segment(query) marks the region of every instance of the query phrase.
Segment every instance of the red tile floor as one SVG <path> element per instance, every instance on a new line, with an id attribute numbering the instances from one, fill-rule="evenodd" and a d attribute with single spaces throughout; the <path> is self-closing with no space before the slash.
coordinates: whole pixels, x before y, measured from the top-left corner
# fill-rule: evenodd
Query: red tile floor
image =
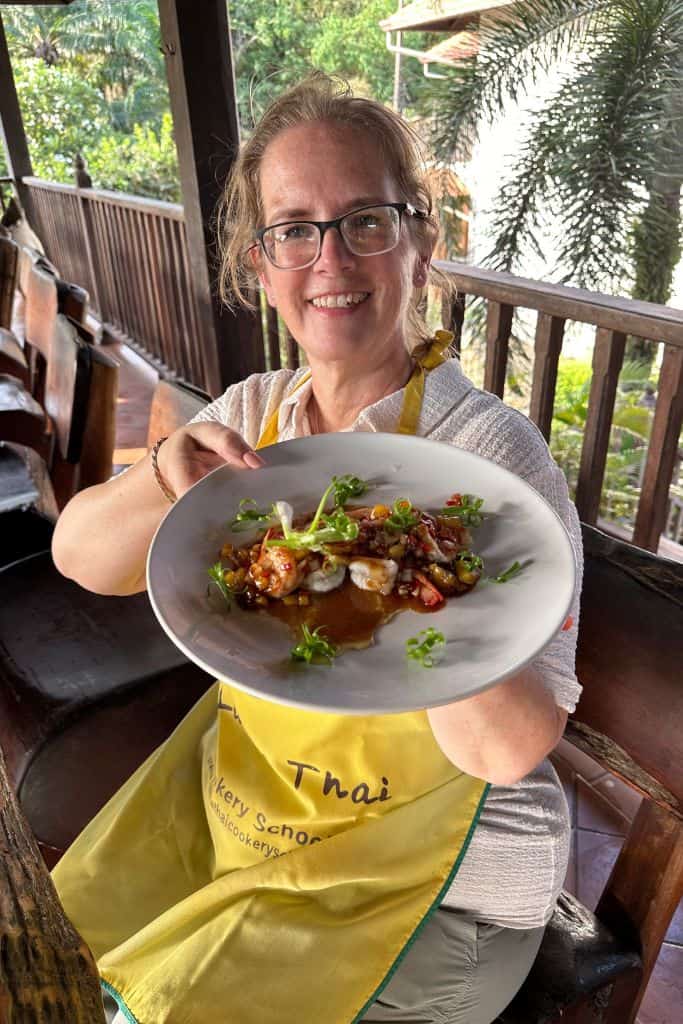
<path id="1" fill-rule="evenodd" d="M 572 819 L 572 849 L 566 885 L 590 910 L 594 908 L 640 802 L 638 795 L 618 779 L 602 769 L 592 759 L 562 740 L 552 757 L 565 789 Z M 149 410 L 158 374 L 126 346 L 113 345 L 108 347 L 121 363 L 114 464 L 121 466 L 134 462 L 145 453 Z M 680 1024 L 683 1020 L 683 905 L 673 920 L 638 1016 L 638 1024 Z"/>

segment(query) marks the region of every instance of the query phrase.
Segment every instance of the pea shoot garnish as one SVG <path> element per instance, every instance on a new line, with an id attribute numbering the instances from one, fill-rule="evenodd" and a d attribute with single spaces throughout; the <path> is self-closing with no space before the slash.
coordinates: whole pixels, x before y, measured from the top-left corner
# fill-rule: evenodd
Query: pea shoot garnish
<path id="1" fill-rule="evenodd" d="M 273 506 L 267 509 L 259 509 L 253 499 L 247 498 L 240 501 L 239 510 L 230 524 L 232 530 L 237 531 L 249 529 L 253 526 L 259 523 L 264 523 L 274 519 L 275 515 Z"/>
<path id="2" fill-rule="evenodd" d="M 349 499 L 361 496 L 367 491 L 368 487 L 367 482 L 353 475 L 347 474 L 340 477 L 332 476 L 332 482 L 334 489 L 334 498 L 336 506 L 343 507 Z"/>
<path id="3" fill-rule="evenodd" d="M 219 561 L 208 569 L 208 575 L 218 589 L 225 600 L 229 608 L 232 606 L 233 594 L 225 580 L 223 567 Z"/>
<path id="4" fill-rule="evenodd" d="M 458 553 L 456 557 L 457 562 L 462 563 L 465 569 L 469 572 L 480 572 L 483 568 L 483 562 L 482 558 L 469 550 L 463 550 Z"/>
<path id="5" fill-rule="evenodd" d="M 332 663 L 337 653 L 336 647 L 321 634 L 322 626 L 311 631 L 307 624 L 302 624 L 301 629 L 303 639 L 291 649 L 290 655 L 292 660 L 304 662 L 308 664 L 321 662 Z"/>
<path id="6" fill-rule="evenodd" d="M 391 514 L 385 521 L 384 526 L 393 532 L 403 532 L 410 529 L 420 521 L 420 517 L 412 505 L 411 501 L 406 498 L 399 498 L 394 502 Z"/>
<path id="7" fill-rule="evenodd" d="M 481 509 L 485 500 L 470 494 L 457 494 L 447 502 L 445 507 L 438 510 L 437 515 L 444 518 L 457 518 L 464 527 L 479 527 L 483 519 Z"/>
<path id="8" fill-rule="evenodd" d="M 280 521 L 284 537 L 266 540 L 266 546 L 275 546 L 323 552 L 326 544 L 355 540 L 358 536 L 360 526 L 339 507 L 329 514 L 324 514 L 324 509 L 330 495 L 336 487 L 333 481 L 324 492 L 312 521 L 305 530 L 300 531 L 292 529 L 293 509 L 287 502 L 278 501 L 273 506 L 276 514 Z"/>
<path id="9" fill-rule="evenodd" d="M 523 566 L 516 560 L 510 567 L 496 576 L 491 578 L 493 583 L 505 583 L 519 574 L 522 570 Z"/>
<path id="10" fill-rule="evenodd" d="M 408 657 L 420 663 L 423 667 L 430 668 L 434 665 L 433 649 L 437 646 L 441 646 L 445 644 L 445 638 L 443 634 L 432 627 L 428 628 L 419 632 L 416 637 L 411 638 L 406 641 L 406 652 Z"/>

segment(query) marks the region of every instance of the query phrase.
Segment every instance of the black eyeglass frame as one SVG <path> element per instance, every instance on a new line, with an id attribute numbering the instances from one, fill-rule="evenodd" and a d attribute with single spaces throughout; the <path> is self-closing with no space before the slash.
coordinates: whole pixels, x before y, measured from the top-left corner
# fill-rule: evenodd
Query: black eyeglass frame
<path id="1" fill-rule="evenodd" d="M 404 214 L 425 221 L 430 216 L 427 212 L 419 210 L 407 202 L 370 204 L 350 211 L 342 216 L 331 220 L 321 222 L 312 220 L 288 220 L 275 223 L 258 230 L 255 235 L 257 241 L 266 258 L 277 269 L 303 269 L 315 263 L 320 256 L 325 232 L 332 227 L 337 229 L 345 245 L 349 246 L 341 230 L 341 223 L 349 217 L 367 210 L 382 208 L 391 208 L 399 212 L 399 234 Z M 300 267 L 280 267 L 272 259 L 267 251 L 263 240 L 265 233 L 279 227 L 297 224 L 317 226 L 319 234 L 317 253 L 314 258 Z M 392 250 L 398 243 L 398 238 L 395 246 L 375 253 L 354 253 L 354 255 L 368 256 L 379 255 Z"/>

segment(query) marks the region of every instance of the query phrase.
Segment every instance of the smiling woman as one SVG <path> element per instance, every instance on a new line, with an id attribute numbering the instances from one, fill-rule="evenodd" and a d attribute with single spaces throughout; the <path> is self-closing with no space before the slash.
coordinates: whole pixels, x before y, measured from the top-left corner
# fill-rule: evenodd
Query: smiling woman
<path id="1" fill-rule="evenodd" d="M 574 671 L 579 586 L 567 628 L 527 668 L 480 694 L 449 705 L 409 713 L 345 715 L 293 708 L 254 698 L 223 679 L 85 830 L 55 870 L 55 883 L 68 914 L 93 949 L 115 1014 L 122 1020 L 221 1023 L 227 1005 L 239 1024 L 400 1021 L 490 1024 L 513 996 L 529 970 L 563 882 L 570 826 L 561 787 L 547 759 L 581 693 Z M 564 480 L 535 426 L 491 395 L 476 390 L 449 353 L 450 334 L 429 335 L 417 312 L 420 291 L 428 282 L 436 229 L 416 138 L 402 119 L 376 102 L 354 97 L 343 83 L 317 74 L 275 101 L 246 142 L 234 167 L 220 217 L 225 301 L 247 303 L 248 290 L 258 281 L 308 358 L 308 369 L 255 375 L 238 383 L 121 477 L 77 495 L 65 510 L 55 531 L 54 556 L 61 571 L 99 593 L 130 593 L 144 589 L 147 550 L 169 503 L 220 464 L 257 473 L 263 462 L 256 449 L 303 436 L 340 430 L 411 433 L 476 452 L 517 474 L 548 500 L 567 527 L 580 565 L 580 533 Z M 265 821 L 274 844 L 262 844 Z M 303 844 L 296 836 L 323 837 Z"/>

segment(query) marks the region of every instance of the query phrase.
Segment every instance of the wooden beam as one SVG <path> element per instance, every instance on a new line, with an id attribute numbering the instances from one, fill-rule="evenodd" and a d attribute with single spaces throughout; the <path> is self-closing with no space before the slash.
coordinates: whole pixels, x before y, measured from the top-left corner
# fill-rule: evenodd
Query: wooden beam
<path id="1" fill-rule="evenodd" d="M 43 1024 L 58 1024 L 67 1020 L 72 1024 L 104 1024 L 105 1018 L 98 972 L 90 951 L 65 914 L 37 845 L 8 781 L 3 753 L 0 749 L 0 950 L 0 1018 L 1 1022 L 39 1021 Z"/>
<path id="2" fill-rule="evenodd" d="M 10 175 L 16 180 L 21 204 L 29 212 L 29 201 L 26 191 L 21 184 L 20 180 L 33 174 L 30 156 L 12 70 L 11 62 L 1 15 L 0 16 L 0 129 Z"/>
<path id="3" fill-rule="evenodd" d="M 201 337 L 196 339 L 196 345 L 201 347 L 205 386 L 214 395 L 219 394 L 230 384 L 261 368 L 253 314 L 243 310 L 231 311 L 224 308 L 217 296 L 218 268 L 212 224 L 216 208 L 228 171 L 238 152 L 239 130 L 227 8 L 225 0 L 158 0 L 163 51 L 165 56 L 186 223 L 191 283 L 196 297 Z"/>

